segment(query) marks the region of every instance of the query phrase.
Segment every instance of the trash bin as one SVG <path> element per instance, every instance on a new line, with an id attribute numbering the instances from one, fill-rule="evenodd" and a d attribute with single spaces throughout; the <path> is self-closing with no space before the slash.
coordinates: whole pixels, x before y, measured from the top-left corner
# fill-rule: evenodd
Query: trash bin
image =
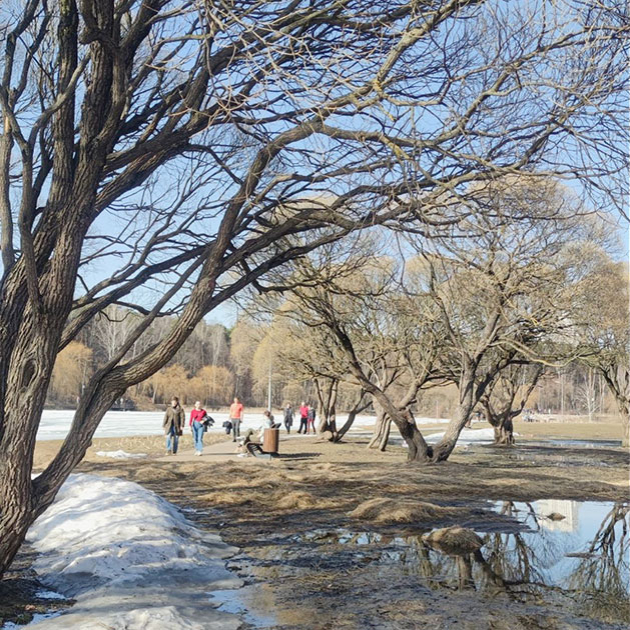
<path id="1" fill-rule="evenodd" d="M 278 453 L 279 443 L 279 429 L 265 428 L 263 436 L 263 443 L 262 448 L 265 453 Z"/>

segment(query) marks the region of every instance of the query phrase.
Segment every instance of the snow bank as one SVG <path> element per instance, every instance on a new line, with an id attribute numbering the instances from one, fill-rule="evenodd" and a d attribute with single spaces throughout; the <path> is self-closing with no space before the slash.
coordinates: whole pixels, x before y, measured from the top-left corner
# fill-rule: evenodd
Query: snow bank
<path id="1" fill-rule="evenodd" d="M 148 455 L 144 453 L 134 453 L 136 454 L 129 453 L 123 450 L 119 450 L 115 451 L 99 451 L 95 454 L 100 457 L 106 457 L 118 459 L 129 459 L 144 458 Z"/>
<path id="2" fill-rule="evenodd" d="M 76 604 L 63 615 L 27 625 L 40 630 L 177 630 L 236 630 L 241 622 L 236 616 L 216 611 L 207 593 L 213 590 L 239 588 L 243 582 L 226 570 L 224 560 L 237 550 L 221 541 L 218 535 L 201 532 L 190 523 L 179 510 L 155 494 L 134 483 L 121 480 L 81 474 L 71 476 L 62 488 L 55 502 L 30 528 L 27 539 L 39 554 L 33 566 L 43 584 L 64 596 L 76 599 Z"/>

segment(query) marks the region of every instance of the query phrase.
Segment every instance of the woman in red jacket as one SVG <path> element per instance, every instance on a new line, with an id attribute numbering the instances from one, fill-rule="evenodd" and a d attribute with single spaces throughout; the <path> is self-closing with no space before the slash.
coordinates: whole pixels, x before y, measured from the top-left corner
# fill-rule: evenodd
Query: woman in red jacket
<path id="1" fill-rule="evenodd" d="M 297 433 L 307 432 L 308 413 L 309 409 L 308 405 L 303 401 L 299 409 L 300 415 L 300 427 Z"/>
<path id="2" fill-rule="evenodd" d="M 202 407 L 200 401 L 196 401 L 194 407 L 191 412 L 190 419 L 190 424 L 192 431 L 195 450 L 195 455 L 200 456 L 202 455 L 203 445 L 203 438 L 204 430 L 203 421 L 206 419 L 207 415 L 206 411 Z"/>

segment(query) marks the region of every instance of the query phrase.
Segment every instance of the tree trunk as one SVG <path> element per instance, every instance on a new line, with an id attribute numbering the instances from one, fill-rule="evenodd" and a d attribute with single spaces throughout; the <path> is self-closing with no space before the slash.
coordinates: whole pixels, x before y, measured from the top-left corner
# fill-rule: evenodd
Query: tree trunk
<path id="1" fill-rule="evenodd" d="M 623 365 L 615 365 L 613 364 L 601 369 L 603 377 L 614 396 L 621 416 L 622 428 L 622 446 L 626 447 L 630 446 L 630 367 Z"/>
<path id="2" fill-rule="evenodd" d="M 375 449 L 380 447 L 385 428 L 387 417 L 381 405 L 373 397 L 373 406 L 376 413 L 376 420 L 371 439 L 367 447 L 369 449 Z"/>
<path id="3" fill-rule="evenodd" d="M 0 503 L 2 510 L 0 521 L 0 575 L 7 570 L 25 538 L 28 529 L 34 520 L 43 513 L 53 500 L 61 485 L 76 465 L 81 461 L 90 445 L 93 434 L 105 413 L 125 390 L 102 387 L 92 396 L 83 397 L 74 416 L 71 430 L 53 461 L 39 477 L 31 481 L 30 474 L 32 462 L 27 466 L 14 466 L 10 458 L 0 464 L 0 473 L 4 479 L 11 479 L 11 483 L 0 484 Z M 35 433 L 27 439 L 22 442 L 27 443 L 35 439 Z"/>
<path id="4" fill-rule="evenodd" d="M 385 452 L 387 447 L 391 431 L 391 427 L 392 423 L 391 419 L 387 415 L 384 422 L 384 426 L 381 437 L 380 442 L 377 449 L 381 452 Z"/>
<path id="5" fill-rule="evenodd" d="M 352 426 L 358 414 L 358 410 L 355 408 L 349 412 L 348 418 L 344 424 L 338 432 L 333 433 L 333 442 L 339 442 L 349 430 Z"/>
<path id="6" fill-rule="evenodd" d="M 442 439 L 433 447 L 431 460 L 435 462 L 446 461 L 454 449 L 460 434 L 465 425 L 468 423 L 474 407 L 480 396 L 480 392 L 475 390 L 475 371 L 474 367 L 470 361 L 465 360 L 459 383 L 459 402 L 455 415 L 448 425 Z"/>
<path id="7" fill-rule="evenodd" d="M 317 433 L 321 433 L 330 432 L 334 435 L 337 431 L 336 424 L 336 404 L 339 382 L 338 380 L 331 380 L 326 395 L 322 390 L 319 380 L 315 379 L 316 388 L 319 404 L 319 423 L 317 427 Z"/>
<path id="8" fill-rule="evenodd" d="M 499 421 L 497 425 L 493 425 L 494 429 L 494 444 L 498 445 L 511 446 L 514 444 L 513 429 L 513 421 L 510 415 L 504 415 Z"/>
<path id="9" fill-rule="evenodd" d="M 414 399 L 417 392 L 417 386 L 412 387 L 404 405 L 396 406 L 383 391 L 366 376 L 362 369 L 349 337 L 339 326 L 333 325 L 331 329 L 336 335 L 350 362 L 350 371 L 356 378 L 365 391 L 374 397 L 398 428 L 408 447 L 408 461 L 415 461 L 426 462 L 430 461 L 433 451 L 427 444 L 418 428 L 409 406 Z"/>
<path id="10" fill-rule="evenodd" d="M 620 396 L 616 396 L 617 405 L 621 416 L 622 426 L 622 446 L 626 447 L 630 446 L 630 401 L 626 397 Z"/>
<path id="11" fill-rule="evenodd" d="M 369 403 L 363 404 L 364 394 L 363 389 L 357 402 L 349 412 L 348 417 L 346 421 L 339 431 L 333 434 L 333 442 L 339 442 L 349 430 L 352 426 L 355 420 L 357 415 L 366 409 Z"/>

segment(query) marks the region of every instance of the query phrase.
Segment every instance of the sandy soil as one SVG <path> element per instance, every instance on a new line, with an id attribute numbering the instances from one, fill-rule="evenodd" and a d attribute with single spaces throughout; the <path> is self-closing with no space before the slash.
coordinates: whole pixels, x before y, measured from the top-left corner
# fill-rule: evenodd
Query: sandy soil
<path id="1" fill-rule="evenodd" d="M 366 529 L 386 535 L 413 535 L 426 528 L 462 523 L 474 528 L 481 518 L 488 532 L 494 525 L 486 511 L 482 518 L 480 508 L 487 500 L 528 501 L 541 498 L 628 501 L 628 451 L 620 448 L 594 448 L 543 446 L 529 442 L 558 437 L 576 439 L 619 439 L 622 430 L 618 424 L 565 423 L 517 423 L 515 430 L 521 435 L 515 448 L 478 447 L 456 450 L 449 462 L 429 466 L 407 465 L 405 448 L 392 446 L 385 454 L 366 449 L 366 438 L 351 438 L 339 445 L 312 438 L 282 436 L 280 458 L 271 461 L 235 457 L 229 461 L 174 456 L 163 462 L 164 448 L 162 437 L 150 437 L 96 440 L 78 470 L 125 478 L 142 484 L 180 506 L 199 510 L 194 518 L 201 525 L 220 529 L 224 540 L 241 548 L 247 559 L 235 561 L 234 570 L 262 563 L 264 568 L 256 570 L 257 593 L 265 593 L 266 606 L 273 601 L 277 628 L 376 628 L 396 630 L 411 628 L 529 629 L 612 628 L 603 622 L 565 618 L 561 605 L 544 602 L 535 605 L 515 600 L 488 599 L 465 592 L 438 592 L 414 589 L 388 592 L 386 586 L 366 599 L 356 598 L 356 591 L 344 589 L 345 583 L 370 591 L 374 574 L 353 564 L 287 573 L 284 566 L 270 573 L 260 553 L 280 553 L 285 542 L 263 543 L 281 535 L 301 536 L 318 529 Z M 96 456 L 96 451 L 120 449 L 150 456 L 139 460 L 113 460 Z M 35 463 L 40 468 L 53 456 L 60 443 L 44 442 L 37 444 Z M 327 613 L 317 622 L 313 620 L 324 604 Z M 184 437 L 184 453 L 190 449 L 190 437 Z M 298 591 L 301 604 L 289 605 Z M 211 436 L 223 442 L 226 436 Z"/>

